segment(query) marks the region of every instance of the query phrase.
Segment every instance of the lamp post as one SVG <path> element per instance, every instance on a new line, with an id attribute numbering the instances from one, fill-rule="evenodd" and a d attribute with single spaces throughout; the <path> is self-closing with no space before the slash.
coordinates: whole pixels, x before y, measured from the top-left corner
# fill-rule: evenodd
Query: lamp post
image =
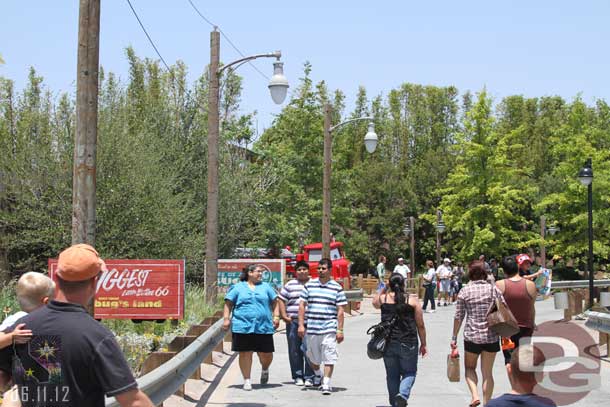
<path id="1" fill-rule="evenodd" d="M 541 242 L 540 247 L 541 263 L 541 267 L 546 268 L 546 237 L 547 233 L 551 235 L 555 235 L 560 229 L 556 224 L 552 224 L 547 227 L 546 224 L 546 218 L 543 214 L 540 218 L 540 226 Z"/>
<path id="2" fill-rule="evenodd" d="M 441 237 L 440 235 L 445 231 L 446 227 L 442 219 L 442 214 L 443 214 L 442 210 L 438 209 L 437 212 L 436 236 L 436 250 L 437 266 L 441 264 Z"/>
<path id="3" fill-rule="evenodd" d="M 589 308 L 593 308 L 594 296 L 593 269 L 593 214 L 592 191 L 593 172 L 592 167 L 592 162 L 591 158 L 588 158 L 583 168 L 579 172 L 578 177 L 582 185 L 587 186 L 588 190 L 588 262 L 587 262 L 589 282 Z"/>
<path id="4" fill-rule="evenodd" d="M 414 235 L 415 231 L 414 224 L 414 217 L 410 215 L 409 220 L 409 224 L 406 225 L 403 231 L 406 237 L 410 237 L 410 266 L 413 279 L 415 276 L 415 240 Z"/>
<path id="5" fill-rule="evenodd" d="M 281 57 L 281 52 L 277 51 L 273 53 L 262 54 L 245 57 L 220 67 L 220 33 L 216 28 L 211 32 L 208 107 L 208 133 L 207 138 L 208 158 L 207 175 L 208 181 L 206 219 L 206 239 L 205 274 L 206 298 L 208 302 L 216 302 L 216 282 L 218 270 L 218 254 L 219 182 L 218 173 L 219 163 L 218 159 L 219 151 L 218 145 L 219 137 L 219 84 L 222 73 L 228 69 L 258 58 L 276 58 L 277 60 L 274 64 L 274 73 L 268 86 L 273 100 L 277 104 L 283 103 L 289 86 L 287 80 L 283 74 L 283 63 L 278 61 Z"/>
<path id="6" fill-rule="evenodd" d="M 330 258 L 330 227 L 331 205 L 331 186 L 330 186 L 332 167 L 332 132 L 340 127 L 353 122 L 366 120 L 369 121 L 368 130 L 364 138 L 366 150 L 371 154 L 375 151 L 378 139 L 377 135 L 374 130 L 373 117 L 361 117 L 348 120 L 332 126 L 331 121 L 332 107 L 328 103 L 324 107 L 324 159 L 323 182 L 323 205 L 322 228 L 323 258 Z"/>

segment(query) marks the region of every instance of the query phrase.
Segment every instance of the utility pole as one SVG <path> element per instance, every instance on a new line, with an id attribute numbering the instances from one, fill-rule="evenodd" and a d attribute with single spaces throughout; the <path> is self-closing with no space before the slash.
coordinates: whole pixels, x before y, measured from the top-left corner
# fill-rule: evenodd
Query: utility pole
<path id="1" fill-rule="evenodd" d="M 332 151 L 331 120 L 332 108 L 329 103 L 324 105 L 324 145 L 323 154 L 324 158 L 323 175 L 323 208 L 322 237 L 323 249 L 322 258 L 330 258 L 330 232 L 331 204 L 331 185 Z"/>
<path id="2" fill-rule="evenodd" d="M 72 243 L 88 243 L 94 246 L 95 240 L 96 216 L 96 160 L 98 93 L 99 54 L 100 10 L 100 0 L 80 0 L 79 11 L 77 70 L 76 129 L 74 148 L 72 224 Z"/>
<path id="3" fill-rule="evenodd" d="M 211 32 L 210 43 L 209 92 L 208 97 L 208 125 L 207 148 L 208 152 L 207 173 L 208 181 L 206 223 L 206 236 L 205 281 L 206 299 L 208 303 L 215 303 L 218 268 L 218 236 L 219 214 L 219 149 L 218 145 L 219 139 L 219 71 L 220 33 L 215 29 Z"/>

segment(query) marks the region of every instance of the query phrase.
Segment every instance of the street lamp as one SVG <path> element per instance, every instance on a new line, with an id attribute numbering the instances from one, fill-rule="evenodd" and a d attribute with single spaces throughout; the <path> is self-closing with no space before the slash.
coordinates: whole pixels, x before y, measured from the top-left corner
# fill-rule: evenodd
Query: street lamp
<path id="1" fill-rule="evenodd" d="M 592 191 L 593 172 L 592 167 L 592 162 L 591 158 L 588 158 L 583 168 L 579 171 L 578 178 L 582 185 L 587 186 L 588 190 L 588 240 L 589 245 L 588 250 L 588 260 L 587 264 L 589 277 L 589 308 L 593 307 L 594 294 L 593 271 L 593 214 Z"/>
<path id="2" fill-rule="evenodd" d="M 437 211 L 436 238 L 436 249 L 437 265 L 441 265 L 441 248 L 440 235 L 445 231 L 446 227 L 442 219 L 442 214 L 443 214 L 442 210 L 438 209 Z"/>
<path id="3" fill-rule="evenodd" d="M 540 232 L 541 240 L 540 247 L 541 267 L 546 268 L 546 243 L 545 241 L 547 233 L 551 235 L 555 235 L 560 229 L 555 223 L 550 226 L 546 227 L 546 218 L 544 215 L 540 217 Z"/>
<path id="4" fill-rule="evenodd" d="M 414 233 L 415 235 L 414 221 L 414 217 L 410 215 L 409 220 L 409 224 L 407 224 L 403 230 L 403 232 L 408 238 L 410 235 L 410 266 L 413 279 L 415 275 L 415 240 Z"/>
<path id="5" fill-rule="evenodd" d="M 323 205 L 322 228 L 323 258 L 330 258 L 330 241 L 331 189 L 330 185 L 332 168 L 332 139 L 331 135 L 333 131 L 349 123 L 366 120 L 370 122 L 368 126 L 368 131 L 365 136 L 364 141 L 367 152 L 372 153 L 375 151 L 377 145 L 378 137 L 374 130 L 373 117 L 361 117 L 348 120 L 332 126 L 331 121 L 332 107 L 328 103 L 324 107 L 324 160 L 323 183 Z"/>
<path id="6" fill-rule="evenodd" d="M 218 146 L 219 136 L 219 84 L 222 73 L 229 68 L 235 69 L 242 64 L 258 58 L 276 58 L 277 60 L 274 64 L 274 73 L 268 86 L 273 100 L 276 104 L 282 103 L 286 96 L 289 85 L 287 80 L 283 73 L 283 63 L 278 61 L 281 57 L 281 52 L 277 51 L 273 53 L 261 54 L 245 57 L 220 67 L 220 33 L 216 28 L 211 32 L 210 53 L 208 109 L 208 129 L 207 142 L 208 156 L 207 175 L 208 181 L 206 219 L 206 240 L 205 273 L 206 298 L 208 302 L 216 302 L 216 282 L 218 271 L 218 255 L 219 181 L 218 174 L 219 162 L 218 158 L 219 152 Z"/>

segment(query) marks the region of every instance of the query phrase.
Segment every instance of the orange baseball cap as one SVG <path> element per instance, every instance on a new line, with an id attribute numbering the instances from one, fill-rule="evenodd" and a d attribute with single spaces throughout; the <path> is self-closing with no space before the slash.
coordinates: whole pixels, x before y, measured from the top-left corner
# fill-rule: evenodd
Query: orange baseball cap
<path id="1" fill-rule="evenodd" d="M 103 271 L 107 270 L 105 263 L 99 256 L 98 252 L 91 246 L 87 244 L 76 244 L 66 249 L 60 253 L 58 260 L 57 273 L 60 278 L 66 281 L 83 281 L 91 279 Z"/>

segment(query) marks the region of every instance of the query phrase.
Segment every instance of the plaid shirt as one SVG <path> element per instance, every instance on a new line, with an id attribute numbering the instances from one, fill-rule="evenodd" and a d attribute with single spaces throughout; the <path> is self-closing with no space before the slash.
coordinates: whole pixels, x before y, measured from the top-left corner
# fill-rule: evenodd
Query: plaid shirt
<path id="1" fill-rule="evenodd" d="M 484 280 L 478 280 L 469 282 L 459 293 L 456 310 L 455 319 L 462 321 L 466 316 L 466 322 L 464 332 L 464 340 L 478 344 L 485 344 L 498 342 L 499 336 L 493 332 L 488 327 L 487 318 L 487 313 L 491 305 L 494 300 L 494 296 L 500 297 L 502 302 L 505 303 L 501 293 L 495 286 L 490 284 Z M 496 291 L 492 297 L 492 290 Z"/>

